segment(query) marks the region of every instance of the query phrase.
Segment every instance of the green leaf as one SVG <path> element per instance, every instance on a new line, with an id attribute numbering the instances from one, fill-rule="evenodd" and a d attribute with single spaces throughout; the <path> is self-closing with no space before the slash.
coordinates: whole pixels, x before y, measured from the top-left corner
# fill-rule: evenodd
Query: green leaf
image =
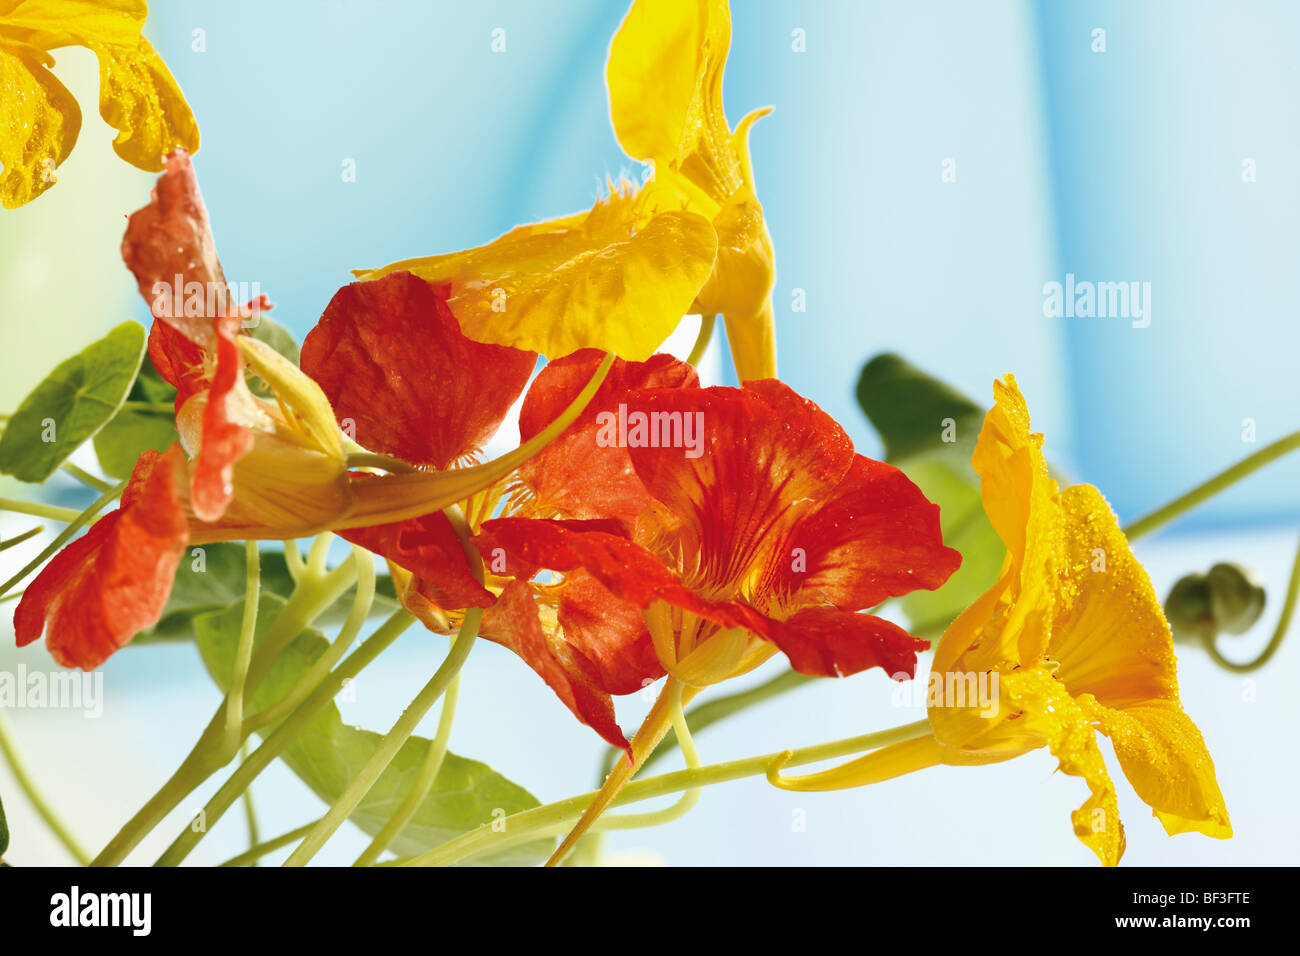
<path id="1" fill-rule="evenodd" d="M 899 357 L 888 353 L 876 356 L 864 366 L 857 388 L 858 401 L 884 442 L 887 460 L 902 469 L 939 508 L 944 543 L 962 553 L 962 566 L 938 591 L 916 591 L 903 598 L 902 607 L 913 625 L 945 625 L 995 582 L 1006 549 L 983 512 L 978 479 L 969 461 L 986 411 L 966 396 Z"/>
<path id="2" fill-rule="evenodd" d="M 0 858 L 6 852 L 9 844 L 9 831 L 5 815 L 2 801 L 0 801 Z"/>
<path id="3" fill-rule="evenodd" d="M 102 469 L 107 475 L 117 478 L 128 478 L 140 455 L 148 449 L 163 452 L 178 440 L 172 408 L 176 397 L 176 389 L 160 377 L 151 361 L 144 361 L 128 396 L 128 401 L 155 405 L 155 409 L 122 408 L 112 420 L 95 436 L 94 447 Z"/>
<path id="4" fill-rule="evenodd" d="M 245 550 L 242 543 L 212 543 L 190 548 L 179 566 L 168 601 L 158 622 L 152 629 L 136 637 L 132 643 L 143 645 L 160 641 L 188 640 L 194 638 L 194 618 L 206 613 L 227 608 L 243 601 L 246 585 Z M 293 592 L 294 584 L 282 552 L 263 549 L 260 558 L 260 585 L 262 592 L 287 599 Z M 387 616 L 399 607 L 391 579 L 384 574 L 378 578 L 376 596 L 369 616 Z M 340 623 L 346 618 L 352 603 L 352 593 L 347 593 L 318 619 L 324 625 Z"/>
<path id="5" fill-rule="evenodd" d="M 486 765 L 449 752 L 426 798 L 390 848 L 402 856 L 423 852 L 494 819 L 538 806 L 536 798 Z M 374 752 L 382 735 L 345 724 L 332 702 L 319 713 L 303 733 L 282 752 L 282 760 L 326 803 L 333 803 Z M 369 793 L 350 817 L 367 834 L 375 835 L 398 808 L 417 775 L 431 742 L 427 738 L 413 737 L 406 741 Z M 223 610 L 202 615 L 195 620 L 199 647 L 205 665 L 222 689 L 228 686 L 243 614 L 241 602 Z M 253 709 L 259 710 L 283 698 L 329 644 L 320 632 L 308 628 L 281 654 L 253 695 Z M 544 859 L 555 845 L 552 839 L 544 839 L 480 858 L 480 863 L 492 865 L 529 865 Z M 255 641 L 260 641 L 285 602 L 274 595 L 261 595 Z"/>
<path id="6" fill-rule="evenodd" d="M 0 439 L 0 470 L 26 482 L 43 483 L 82 444 L 97 433 L 116 414 L 129 393 L 145 352 L 146 332 L 139 324 L 127 321 L 54 369 L 18 407 Z"/>

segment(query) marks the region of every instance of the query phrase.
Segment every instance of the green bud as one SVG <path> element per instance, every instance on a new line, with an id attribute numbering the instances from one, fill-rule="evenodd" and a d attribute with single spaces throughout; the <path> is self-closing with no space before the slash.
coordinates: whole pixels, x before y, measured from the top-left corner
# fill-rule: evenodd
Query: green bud
<path id="1" fill-rule="evenodd" d="M 1233 563 L 1220 563 L 1212 567 L 1206 576 L 1209 586 L 1213 618 L 1221 630 L 1234 635 L 1245 633 L 1260 619 L 1266 603 L 1266 592 L 1264 588 L 1249 570 Z"/>

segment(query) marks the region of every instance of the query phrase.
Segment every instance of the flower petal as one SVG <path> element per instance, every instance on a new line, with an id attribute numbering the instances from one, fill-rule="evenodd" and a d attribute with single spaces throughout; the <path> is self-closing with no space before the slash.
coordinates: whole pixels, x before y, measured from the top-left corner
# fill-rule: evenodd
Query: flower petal
<path id="1" fill-rule="evenodd" d="M 960 564 L 961 554 L 943 545 L 938 509 L 898 468 L 855 454 L 852 467 L 828 500 L 792 530 L 784 552 L 790 556 L 799 548 L 807 563 L 787 560 L 778 564 L 779 575 L 773 584 L 792 596 L 787 600 L 794 605 L 826 604 L 850 611 L 872 607 L 888 597 L 900 596 L 919 589 L 933 590 L 942 585 Z"/>
<path id="2" fill-rule="evenodd" d="M 506 586 L 497 602 L 485 611 L 480 628 L 480 635 L 512 650 L 541 676 L 566 706 L 585 724 L 591 727 L 610 744 L 630 752 L 630 743 L 616 723 L 611 695 L 599 686 L 593 666 L 578 651 L 557 637 L 549 638 L 543 629 L 531 589 L 526 581 L 515 581 Z"/>
<path id="3" fill-rule="evenodd" d="M 880 667 L 893 679 L 911 678 L 915 675 L 918 652 L 929 648 L 929 642 L 914 638 L 899 626 L 879 617 L 827 607 L 810 607 L 799 611 L 787 620 L 770 622 L 768 637 L 790 659 L 792 667 L 801 673 L 817 676 L 848 676 L 873 667 Z"/>
<path id="4" fill-rule="evenodd" d="M 648 389 L 629 396 L 628 444 L 633 465 L 648 490 L 680 524 L 667 530 L 676 540 L 653 550 L 678 549 L 686 556 L 685 566 L 697 568 L 688 584 L 708 587 L 728 598 L 771 579 L 776 562 L 789 562 L 781 547 L 792 529 L 819 502 L 832 494 L 855 460 L 852 444 L 840 426 L 814 404 L 773 379 L 747 383 L 745 388 Z M 633 413 L 646 416 L 639 441 L 633 429 Z M 683 438 L 676 441 L 671 424 Z"/>
<path id="5" fill-rule="evenodd" d="M 200 147 L 198 126 L 181 90 L 162 59 L 147 39 L 140 35 L 131 44 L 89 43 L 98 58 L 100 67 L 100 112 L 105 121 L 119 132 L 112 145 L 120 157 L 138 168 L 150 171 L 162 171 L 164 156 L 179 147 L 194 153 Z"/>
<path id="6" fill-rule="evenodd" d="M 183 465 L 181 450 L 175 445 L 163 456 L 151 450 L 140 456 L 119 508 L 97 521 L 85 535 L 70 544 L 51 560 L 24 593 L 13 617 L 18 646 L 27 645 L 46 633 L 47 645 L 54 659 L 64 666 L 93 670 L 140 631 L 156 623 L 167 601 L 177 566 L 188 542 L 187 524 L 176 489 L 177 469 Z"/>
<path id="7" fill-rule="evenodd" d="M 1176 700 L 1154 700 L 1130 705 L 1120 709 L 1097 707 L 1101 729 L 1111 740 L 1124 772 L 1140 798 L 1151 807 L 1169 835 L 1195 831 L 1221 840 L 1232 836 L 1232 828 L 1215 775 L 1214 765 L 1198 729 Z"/>
<path id="8" fill-rule="evenodd" d="M 358 278 L 373 280 L 396 271 L 409 271 L 432 283 L 451 282 L 449 303 L 466 335 L 477 341 L 512 346 L 558 358 L 586 348 L 597 348 L 637 362 L 647 360 L 675 329 L 711 273 L 718 243 L 712 225 L 701 215 L 680 209 L 655 212 L 629 190 L 614 192 L 587 213 L 518 228 L 479 248 L 448 255 L 400 261 L 380 269 L 357 272 Z"/>
<path id="9" fill-rule="evenodd" d="M 81 125 L 81 111 L 74 97 L 43 65 L 40 52 L 23 44 L 0 43 L 0 88 L 5 91 L 0 100 L 0 204 L 9 209 L 17 208 L 37 197 L 57 181 L 55 171 L 69 155 L 77 140 Z"/>
<path id="10" fill-rule="evenodd" d="M 489 607 L 495 597 L 473 577 L 460 541 L 450 521 L 443 512 L 439 511 L 403 522 L 339 531 L 341 537 L 370 551 L 411 572 L 415 577 L 413 584 L 421 595 L 443 609 L 463 609 L 469 607 Z"/>
<path id="11" fill-rule="evenodd" d="M 321 318 L 303 342 L 300 367 L 321 385 L 340 421 L 352 420 L 356 440 L 368 449 L 445 471 L 463 456 L 478 449 L 491 437 L 526 383 L 536 363 L 535 353 L 468 340 L 447 304 L 449 285 L 434 286 L 405 271 L 371 282 L 351 283 L 336 292 Z"/>
<path id="12" fill-rule="evenodd" d="M 531 511 L 538 516 L 562 515 L 574 518 L 616 517 L 629 525 L 652 500 L 634 471 L 626 448 L 600 440 L 601 419 L 616 418 L 620 404 L 625 404 L 629 391 L 645 387 L 698 388 L 698 377 L 693 367 L 666 354 L 657 354 L 645 363 L 616 360 L 607 377 L 580 417 L 557 439 L 519 469 L 518 475 L 535 496 Z M 519 415 L 520 442 L 532 438 L 564 410 L 590 378 L 603 355 L 596 350 L 585 350 L 547 364 L 529 389 Z"/>

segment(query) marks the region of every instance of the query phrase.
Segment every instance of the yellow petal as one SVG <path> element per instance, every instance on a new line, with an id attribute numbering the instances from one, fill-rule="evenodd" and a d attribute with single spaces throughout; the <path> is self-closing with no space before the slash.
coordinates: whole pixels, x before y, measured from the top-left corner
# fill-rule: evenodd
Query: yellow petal
<path id="1" fill-rule="evenodd" d="M 22 31 L 24 41 L 46 50 L 69 45 L 89 46 L 93 42 L 134 45 L 146 20 L 148 10 L 146 0 L 19 0 L 6 12 L 0 12 L 0 26 L 11 32 Z"/>
<path id="2" fill-rule="evenodd" d="M 73 96 L 42 64 L 39 52 L 24 45 L 8 43 L 0 47 L 0 89 L 5 90 L 0 100 L 0 203 L 6 208 L 16 208 L 34 199 L 57 181 L 56 169 L 67 157 L 75 144 L 81 125 L 81 112 Z"/>
<path id="3" fill-rule="evenodd" d="M 130 45 L 96 43 L 91 45 L 100 62 L 100 112 L 105 121 L 119 132 L 113 143 L 114 150 L 126 161 L 139 168 L 150 171 L 161 171 L 163 156 L 180 146 L 192 153 L 199 149 L 199 131 L 193 115 L 179 87 L 161 58 L 146 38 L 140 36 Z"/>
<path id="4" fill-rule="evenodd" d="M 383 268 L 355 273 L 365 281 L 396 271 L 409 271 L 431 282 L 452 282 L 450 305 L 467 336 L 480 341 L 517 347 L 557 358 L 584 348 L 599 348 L 636 362 L 648 359 L 677 326 L 712 269 L 718 243 L 711 224 L 698 214 L 680 210 L 657 211 L 631 192 L 619 190 L 597 204 L 590 212 L 517 228 L 485 246 L 455 254 L 397 262 Z"/>
<path id="5" fill-rule="evenodd" d="M 1071 817 L 1076 836 L 1095 853 L 1105 866 L 1115 866 L 1125 850 L 1124 830 L 1120 821 L 1114 785 L 1105 767 L 1093 724 L 1096 716 L 1085 702 L 1076 701 L 1062 684 L 1040 667 L 1003 675 L 1001 684 L 1004 697 L 1022 712 L 1023 732 L 1039 735 L 1057 759 L 1062 772 L 1085 779 L 1091 796 Z"/>
<path id="6" fill-rule="evenodd" d="M 1147 573 L 1134 556 L 1112 510 L 1096 488 L 1085 484 L 1067 488 L 1060 497 L 1067 556 L 1058 587 L 1070 597 L 1054 621 L 1046 655 L 1061 665 L 1056 675 L 1074 695 L 1091 694 L 1105 706 L 1120 707 L 1144 700 L 1177 699 L 1176 662 L 1171 632 Z"/>
<path id="7" fill-rule="evenodd" d="M 1136 704 L 1120 709 L 1097 707 L 1102 731 L 1109 735 L 1124 772 L 1140 798 L 1150 806 L 1168 834 L 1196 831 L 1220 839 L 1232 837 L 1231 825 L 1215 775 L 1214 765 L 1198 729 L 1176 700 L 1158 700 Z"/>

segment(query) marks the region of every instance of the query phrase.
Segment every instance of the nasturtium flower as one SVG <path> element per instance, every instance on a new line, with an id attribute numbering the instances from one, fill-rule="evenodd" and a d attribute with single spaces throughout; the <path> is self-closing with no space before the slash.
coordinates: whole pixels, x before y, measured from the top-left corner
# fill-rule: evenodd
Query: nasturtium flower
<path id="1" fill-rule="evenodd" d="M 775 278 L 773 246 L 756 193 L 748 142 L 751 126 L 771 109 L 763 107 L 748 114 L 732 130 L 723 107 L 723 74 L 732 36 L 728 0 L 635 0 L 612 42 L 606 71 L 612 120 L 621 145 L 631 157 L 653 164 L 655 181 L 713 224 L 717 238 L 718 256 L 706 285 L 700 290 L 691 312 L 723 315 L 739 380 L 776 377 L 776 343 L 771 293 Z"/>
<path id="2" fill-rule="evenodd" d="M 996 404 L 987 416 L 973 456 L 986 512 L 1008 551 L 997 582 L 951 624 L 936 649 L 931 678 L 930 735 L 875 751 L 837 768 L 801 777 L 769 777 L 786 789 L 823 790 L 865 785 L 937 764 L 968 765 L 1003 761 L 1046 746 L 1063 771 L 1086 781 L 1091 796 L 1072 816 L 1075 834 L 1108 866 L 1119 862 L 1125 843 L 1114 790 L 1096 739 L 1097 731 L 1109 737 L 1123 772 L 1169 834 L 1194 831 L 1225 839 L 1232 831 L 1205 741 L 1179 701 L 1172 635 L 1149 579 L 1134 555 L 1110 507 L 1092 485 L 1060 488 L 1050 475 L 1041 449 L 1042 435 L 1031 432 L 1027 407 L 1013 377 L 995 384 Z M 988 701 L 949 699 L 947 688 L 989 688 Z"/>
<path id="3" fill-rule="evenodd" d="M 567 576 L 563 587 L 540 587 L 501 573 L 495 556 L 487 553 L 484 583 L 472 575 L 464 543 L 493 514 L 555 518 L 623 532 L 650 501 L 624 450 L 590 455 L 598 409 L 619 404 L 631 390 L 649 386 L 698 385 L 694 368 L 669 356 L 657 355 L 644 364 L 615 359 L 585 409 L 560 436 L 510 474 L 462 502 L 462 527 L 458 528 L 440 511 L 401 521 L 344 530 L 341 536 L 387 559 L 400 600 L 432 630 L 444 634 L 457 628 L 467 607 L 485 608 L 480 635 L 510 648 L 535 670 L 577 717 L 616 746 L 628 746 L 614 719 L 611 694 L 626 694 L 663 675 L 639 609 L 610 595 L 598 582 L 580 572 Z M 524 387 L 536 363 L 536 353 L 467 339 L 448 305 L 451 289 L 402 272 L 341 288 L 302 345 L 302 368 L 320 383 L 340 423 L 346 423 L 358 443 L 414 469 L 454 469 L 474 460 L 478 449 L 493 434 Z M 521 446 L 536 440 L 594 378 L 605 353 L 586 351 L 546 364 L 524 398 L 519 423 Z"/>
<path id="4" fill-rule="evenodd" d="M 178 85 L 142 31 L 148 12 L 145 0 L 0 0 L 0 125 L 0 204 L 13 209 L 34 199 L 57 181 L 56 170 L 71 152 L 80 131 L 82 116 L 75 98 L 48 69 L 55 64 L 50 50 L 71 46 L 86 47 L 98 57 L 100 78 L 99 109 L 104 120 L 119 132 L 112 145 L 120 157 L 146 171 L 161 171 L 164 156 L 179 147 L 195 152 L 199 144 L 199 129 Z"/>
<path id="5" fill-rule="evenodd" d="M 445 255 L 407 259 L 355 274 L 366 281 L 405 270 L 433 283 L 450 283 L 449 303 L 470 338 L 561 357 L 584 348 L 599 348 L 636 362 L 649 359 L 688 313 L 723 314 L 740 379 L 775 377 L 775 343 L 771 299 L 774 274 L 772 245 L 755 192 L 747 142 L 750 127 L 765 111 L 752 112 L 733 131 L 727 123 L 721 100 L 722 73 L 730 40 L 730 18 L 726 0 L 636 0 L 612 44 L 607 72 L 613 122 L 620 141 L 631 157 L 653 165 L 653 176 L 640 187 L 621 180 L 589 211 L 520 227 L 481 247 Z"/>
<path id="6" fill-rule="evenodd" d="M 221 266 L 188 153 L 173 152 L 147 206 L 131 216 L 121 251 L 155 317 L 148 352 L 161 376 L 177 388 L 176 421 L 180 442 L 163 455 L 147 452 L 137 465 L 120 505 L 52 559 L 24 594 L 14 616 L 19 644 L 31 643 L 44 633 L 57 661 L 90 670 L 158 618 L 169 595 L 177 563 L 186 546 L 226 540 L 281 539 L 414 520 L 436 525 L 442 509 L 472 497 L 507 476 L 566 426 L 575 414 L 563 415 L 524 446 L 492 462 L 444 472 L 426 471 L 378 476 L 350 470 L 343 435 L 324 391 L 309 375 L 243 329 L 244 320 L 269 307 L 265 300 L 235 306 Z M 452 435 L 476 436 L 483 426 L 470 412 L 439 418 L 432 406 L 422 402 L 406 420 Z M 516 394 L 533 366 L 533 355 L 513 360 Z M 402 282 L 430 289 L 408 275 L 370 286 L 378 294 Z M 433 452 L 412 454 L 415 465 L 441 462 Z M 250 376 L 270 388 L 270 399 L 253 394 Z M 404 539 L 403 546 L 419 551 L 424 545 Z M 467 343 L 484 351 L 498 347 Z"/>
<path id="7" fill-rule="evenodd" d="M 480 552 L 501 562 L 493 569 L 550 595 L 562 619 L 570 586 L 587 602 L 604 600 L 603 614 L 586 611 L 584 618 L 627 621 L 617 641 L 634 652 L 603 652 L 610 659 L 643 661 L 639 684 L 666 674 L 695 690 L 746 672 L 783 650 L 797 671 L 820 676 L 848 675 L 877 665 L 892 674 L 913 673 L 917 650 L 928 646 L 889 621 L 859 612 L 889 597 L 940 586 L 958 566 L 960 555 L 942 545 L 937 510 L 899 470 L 856 454 L 844 430 L 820 409 L 775 380 L 752 381 L 743 388 L 700 388 L 692 377 L 673 386 L 630 389 L 612 406 L 597 398 L 586 408 L 591 419 L 567 453 L 597 477 L 630 469 L 642 485 L 628 501 L 642 506 L 635 518 L 570 520 L 509 515 L 484 522 L 477 539 Z M 634 743 L 638 762 L 658 740 L 639 737 Z M 547 401 L 562 404 L 567 391 L 551 389 Z M 581 468 L 569 468 L 581 489 Z M 582 380 L 571 374 L 570 389 Z"/>

